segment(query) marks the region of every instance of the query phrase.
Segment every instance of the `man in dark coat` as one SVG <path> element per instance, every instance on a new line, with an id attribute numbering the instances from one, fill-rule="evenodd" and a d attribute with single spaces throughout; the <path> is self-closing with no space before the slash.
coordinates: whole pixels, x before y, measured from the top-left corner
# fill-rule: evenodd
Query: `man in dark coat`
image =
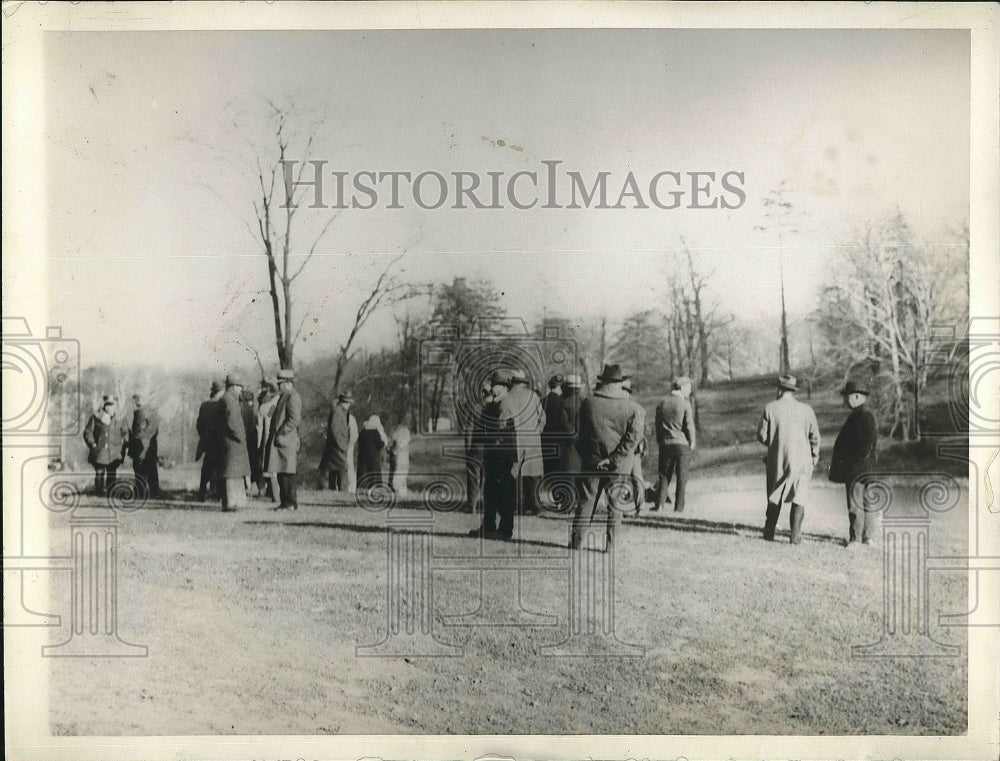
<path id="1" fill-rule="evenodd" d="M 880 513 L 872 508 L 872 501 L 864 486 L 863 474 L 874 469 L 877 459 L 878 426 L 875 418 L 866 405 L 870 392 L 866 385 L 849 380 L 842 392 L 845 403 L 851 410 L 838 435 L 834 445 L 829 477 L 832 482 L 846 484 L 849 525 L 848 546 L 853 546 L 859 540 L 866 545 L 876 544 L 880 527 Z"/>
<path id="2" fill-rule="evenodd" d="M 129 453 L 132 458 L 134 471 L 137 477 L 137 487 L 140 494 L 146 497 L 158 497 L 160 493 L 158 475 L 158 437 L 159 417 L 157 411 L 143 405 L 139 395 L 133 395 L 133 402 L 135 408 L 130 432 Z"/>
<path id="3" fill-rule="evenodd" d="M 219 498 L 221 494 L 219 488 L 217 472 L 220 458 L 220 426 L 221 406 L 220 402 L 223 392 L 221 385 L 216 381 L 212 381 L 210 388 L 210 398 L 200 405 L 196 425 L 199 438 L 196 453 L 196 461 L 203 456 L 198 497 L 198 501 L 205 501 L 209 494 L 214 498 Z"/>
<path id="4" fill-rule="evenodd" d="M 488 404 L 493 401 L 492 387 L 488 379 L 483 384 L 480 390 L 481 407 L 466 434 L 466 470 L 467 492 L 466 511 L 473 513 L 481 512 L 483 492 L 483 461 L 484 453 L 482 439 L 482 432 L 484 428 L 483 416 Z"/>
<path id="5" fill-rule="evenodd" d="M 559 463 L 555 480 L 550 487 L 556 503 L 556 509 L 562 513 L 568 513 L 576 507 L 577 479 L 581 469 L 581 459 L 576 447 L 578 432 L 579 412 L 582 401 L 581 393 L 582 387 L 581 375 L 571 374 L 566 376 L 562 384 L 562 393 L 557 421 L 558 429 Z"/>
<path id="6" fill-rule="evenodd" d="M 95 469 L 95 493 L 101 498 L 112 491 L 117 478 L 117 469 L 123 462 L 126 448 L 122 430 L 116 416 L 116 403 L 105 395 L 102 405 L 89 419 L 84 431 L 83 436 L 89 450 L 88 461 Z"/>
<path id="7" fill-rule="evenodd" d="M 669 488 L 671 480 L 676 477 L 674 512 L 684 512 L 686 486 L 692 451 L 695 447 L 696 437 L 692 407 L 689 401 L 692 385 L 690 378 L 678 377 L 673 381 L 671 394 L 662 399 L 656 409 L 655 419 L 656 437 L 659 451 L 658 470 L 659 477 L 656 502 L 652 510 L 659 510 L 670 501 Z"/>
<path id="8" fill-rule="evenodd" d="M 514 512 L 517 499 L 517 480 L 515 474 L 517 459 L 517 445 L 513 419 L 503 413 L 503 405 L 511 384 L 511 372 L 504 370 L 494 371 L 491 377 L 492 400 L 486 404 L 478 421 L 474 435 L 483 452 L 483 500 L 484 512 L 482 525 L 469 533 L 473 536 L 481 535 L 488 539 L 513 540 Z"/>
<path id="9" fill-rule="evenodd" d="M 278 382 L 281 395 L 274 409 L 264 457 L 264 471 L 277 473 L 280 503 L 276 510 L 297 510 L 297 459 L 300 446 L 299 428 L 302 417 L 302 398 L 294 387 L 294 372 L 290 369 L 283 369 L 278 372 Z"/>
<path id="10" fill-rule="evenodd" d="M 222 408 L 220 434 L 220 454 L 219 477 L 223 483 L 222 504 L 223 511 L 233 511 L 246 506 L 246 487 L 245 478 L 251 474 L 246 439 L 246 434 L 240 401 L 243 388 L 243 382 L 234 376 L 227 376 L 225 380 L 226 389 L 221 399 Z"/>
<path id="11" fill-rule="evenodd" d="M 629 399 L 621 387 L 627 376 L 623 375 L 619 365 L 606 365 L 598 379 L 602 385 L 594 394 L 583 401 L 580 407 L 577 446 L 582 465 L 582 473 L 578 481 L 578 501 L 571 534 L 570 549 L 580 549 L 583 534 L 599 512 L 604 513 L 601 522 L 606 538 L 605 550 L 610 549 L 614 542 L 622 511 L 633 510 L 631 475 L 635 450 L 643 434 L 645 422 L 645 413 L 642 407 Z"/>
<path id="12" fill-rule="evenodd" d="M 758 428 L 757 440 L 768 448 L 765 458 L 766 470 L 767 505 L 763 535 L 766 540 L 773 541 L 776 527 L 783 504 L 791 502 L 790 519 L 790 542 L 799 545 L 812 472 L 819 460 L 821 439 L 815 414 L 810 406 L 795 399 L 794 394 L 797 390 L 796 377 L 782 374 L 777 380 L 777 399 L 766 405 Z"/>
<path id="13" fill-rule="evenodd" d="M 356 419 L 350 412 L 350 406 L 354 402 L 350 391 L 338 394 L 337 403 L 332 407 L 327 421 L 325 445 L 320 467 L 321 471 L 327 471 L 329 489 L 337 491 L 349 491 L 348 476 L 352 463 L 354 445 L 358 436 L 358 428 Z"/>
<path id="14" fill-rule="evenodd" d="M 257 495 L 262 475 L 262 453 L 258 444 L 257 416 L 258 408 L 257 400 L 251 389 L 244 389 L 241 395 L 241 410 L 246 436 L 246 443 L 250 468 L 250 492 Z"/>
<path id="15" fill-rule="evenodd" d="M 560 471 L 560 441 L 561 437 L 560 422 L 560 408 L 563 400 L 562 389 L 564 378 L 562 374 L 557 373 L 548 380 L 549 391 L 543 401 L 543 408 L 545 415 L 545 423 L 542 433 L 542 445 L 545 452 L 543 459 L 544 476 L 549 476 Z"/>

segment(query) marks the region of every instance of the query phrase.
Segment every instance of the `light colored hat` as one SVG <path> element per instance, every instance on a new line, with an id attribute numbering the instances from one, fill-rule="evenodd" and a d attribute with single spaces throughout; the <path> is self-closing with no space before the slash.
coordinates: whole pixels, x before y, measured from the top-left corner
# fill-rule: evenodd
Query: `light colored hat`
<path id="1" fill-rule="evenodd" d="M 793 392 L 798 390 L 796 377 L 789 374 L 779 375 L 777 382 L 777 387 L 780 389 L 788 390 Z"/>
<path id="2" fill-rule="evenodd" d="M 678 376 L 673 380 L 672 385 L 672 390 L 681 390 L 685 388 L 690 388 L 692 384 L 691 378 L 686 376 Z"/>
<path id="3" fill-rule="evenodd" d="M 511 384 L 518 383 L 530 385 L 529 379 L 524 371 L 520 369 L 516 369 L 510 372 Z"/>
<path id="4" fill-rule="evenodd" d="M 278 381 L 294 381 L 294 370 L 289 368 L 278 369 L 277 376 Z"/>
<path id="5" fill-rule="evenodd" d="M 566 375 L 562 385 L 569 388 L 581 389 L 583 385 L 581 376 L 577 374 Z"/>

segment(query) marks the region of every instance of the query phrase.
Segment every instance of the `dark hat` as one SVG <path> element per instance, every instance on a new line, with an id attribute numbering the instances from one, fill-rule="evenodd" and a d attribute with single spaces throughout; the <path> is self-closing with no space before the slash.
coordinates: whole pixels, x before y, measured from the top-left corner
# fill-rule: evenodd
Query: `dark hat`
<path id="1" fill-rule="evenodd" d="M 564 376 L 560 373 L 556 373 L 549 379 L 548 385 L 553 388 L 560 385 L 564 382 Z"/>
<path id="2" fill-rule="evenodd" d="M 565 377 L 562 385 L 568 388 L 580 389 L 583 385 L 581 376 L 578 374 L 570 374 Z"/>
<path id="3" fill-rule="evenodd" d="M 618 383 L 622 382 L 631 376 L 623 374 L 619 364 L 606 364 L 602 372 L 596 379 L 603 383 Z"/>
<path id="4" fill-rule="evenodd" d="M 293 369 L 287 368 L 283 368 L 278 371 L 277 376 L 277 381 L 294 381 L 294 373 Z"/>
<path id="5" fill-rule="evenodd" d="M 342 392 L 338 393 L 337 398 L 338 402 L 353 402 L 354 398 L 352 392 L 349 390 Z"/>
<path id="6" fill-rule="evenodd" d="M 870 395 L 870 390 L 867 383 L 858 382 L 853 380 L 847 382 L 841 393 L 845 396 L 848 396 L 855 393 L 866 395 Z"/>
<path id="7" fill-rule="evenodd" d="M 509 387 L 512 382 L 512 371 L 504 369 L 500 369 L 493 372 L 490 377 L 490 387 L 500 385 Z"/>
<path id="8" fill-rule="evenodd" d="M 218 381 L 212 380 L 210 388 L 210 394 L 213 395 L 217 394 L 222 388 Z"/>
<path id="9" fill-rule="evenodd" d="M 794 375 L 787 374 L 779 376 L 777 380 L 777 387 L 781 389 L 792 391 L 797 391 L 797 380 Z"/>
<path id="10" fill-rule="evenodd" d="M 234 374 L 226 375 L 225 384 L 226 388 L 238 385 L 243 386 L 244 384 L 242 380 L 239 376 Z"/>

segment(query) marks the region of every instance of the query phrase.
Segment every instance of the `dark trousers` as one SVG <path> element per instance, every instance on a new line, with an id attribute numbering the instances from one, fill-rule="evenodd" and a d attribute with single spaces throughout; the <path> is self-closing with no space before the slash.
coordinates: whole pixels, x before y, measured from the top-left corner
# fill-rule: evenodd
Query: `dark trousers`
<path id="1" fill-rule="evenodd" d="M 348 470 L 346 464 L 342 469 L 330 468 L 328 475 L 328 485 L 331 490 L 340 491 L 348 491 Z M 280 478 L 281 474 L 279 474 L 279 488 L 280 486 Z"/>
<path id="2" fill-rule="evenodd" d="M 878 541 L 881 523 L 880 514 L 877 510 L 873 510 L 873 499 L 869 496 L 864 488 L 863 481 L 856 481 L 846 484 L 846 488 L 849 524 L 849 542 L 861 541 L 867 543 Z"/>
<path id="3" fill-rule="evenodd" d="M 515 505 L 517 498 L 517 480 L 509 473 L 508 466 L 495 471 L 488 467 L 486 469 L 483 492 L 483 503 L 484 511 L 483 530 L 487 533 L 497 533 L 504 537 L 511 537 L 513 533 L 513 524 Z M 499 526 L 496 525 L 499 516 Z"/>
<path id="4" fill-rule="evenodd" d="M 659 509 L 669 501 L 668 491 L 672 479 L 676 478 L 674 508 L 675 512 L 682 512 L 685 507 L 685 494 L 691 455 L 691 450 L 689 446 L 681 444 L 667 444 L 659 446 L 658 473 L 659 477 L 657 491 L 656 505 Z"/>
<path id="5" fill-rule="evenodd" d="M 790 541 L 794 544 L 800 544 L 802 524 L 804 516 L 804 506 L 797 503 L 791 503 L 789 520 L 790 530 Z M 765 525 L 763 533 L 765 540 L 773 541 L 782 506 L 778 504 L 769 502 L 766 510 Z"/>
<path id="6" fill-rule="evenodd" d="M 477 513 L 482 511 L 483 491 L 483 467 L 481 459 L 467 459 L 466 464 L 467 494 L 467 504 L 466 508 L 468 512 Z"/>
<path id="7" fill-rule="evenodd" d="M 518 480 L 520 484 L 519 488 L 520 502 L 520 510 L 521 514 L 536 514 L 538 510 L 537 488 L 539 484 L 539 478 L 536 476 L 521 476 Z"/>
<path id="8" fill-rule="evenodd" d="M 215 466 L 213 460 L 206 454 L 202 462 L 198 495 L 199 501 L 203 501 L 210 495 L 214 498 L 218 497 L 218 487 L 215 476 Z"/>
<path id="9" fill-rule="evenodd" d="M 119 463 L 115 462 L 104 465 L 99 464 L 94 465 L 95 471 L 95 491 L 98 496 L 104 496 L 110 492 L 117 480 L 117 470 Z"/>
<path id="10" fill-rule="evenodd" d="M 158 496 L 160 492 L 158 476 L 158 464 L 155 458 L 149 457 L 140 460 L 133 457 L 133 468 L 137 478 L 137 491 L 141 496 L 145 498 Z"/>
<path id="11" fill-rule="evenodd" d="M 634 504 L 631 500 L 626 504 L 619 504 L 614 494 L 631 495 L 631 473 L 602 475 L 582 474 L 576 479 L 577 489 L 577 504 L 572 525 L 572 544 L 577 545 L 585 531 L 597 522 L 599 533 L 605 533 L 609 539 L 613 539 L 620 523 L 623 510 L 634 511 Z"/>
<path id="12" fill-rule="evenodd" d="M 297 478 L 295 473 L 279 473 L 277 476 L 280 499 L 280 506 L 287 508 L 297 508 L 297 495 L 296 491 L 297 483 Z"/>

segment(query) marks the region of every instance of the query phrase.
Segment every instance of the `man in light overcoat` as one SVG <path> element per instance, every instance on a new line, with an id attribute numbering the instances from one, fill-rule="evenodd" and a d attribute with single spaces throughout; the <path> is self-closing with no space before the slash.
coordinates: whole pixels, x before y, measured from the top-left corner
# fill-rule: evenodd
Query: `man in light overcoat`
<path id="1" fill-rule="evenodd" d="M 777 381 L 777 398 L 765 407 L 758 429 L 757 440 L 767 446 L 766 471 L 767 505 L 764 532 L 764 539 L 772 541 L 783 504 L 791 503 L 790 521 L 791 544 L 801 543 L 801 530 L 812 472 L 819 460 L 820 448 L 820 435 L 815 413 L 810 406 L 795 399 L 797 384 L 794 375 L 781 375 Z"/>
<path id="2" fill-rule="evenodd" d="M 280 501 L 277 510 L 297 510 L 297 458 L 300 447 L 299 427 L 302 419 L 302 398 L 294 387 L 294 372 L 290 369 L 281 369 L 277 376 L 280 395 L 272 417 L 265 455 L 264 471 L 277 473 Z"/>
<path id="3" fill-rule="evenodd" d="M 518 496 L 523 514 L 537 514 L 537 484 L 544 473 L 541 433 L 545 425 L 545 413 L 539 396 L 532 390 L 529 379 L 523 370 L 514 370 L 511 374 L 511 386 L 501 402 L 499 412 L 500 420 L 512 420 L 516 450 L 516 456 L 512 473 L 518 483 Z"/>
<path id="4" fill-rule="evenodd" d="M 222 511 L 234 511 L 246 506 L 247 499 L 245 479 L 251 474 L 241 400 L 243 381 L 230 374 L 225 380 L 226 389 L 221 399 L 220 432 L 220 452 L 219 477 L 222 483 Z"/>

